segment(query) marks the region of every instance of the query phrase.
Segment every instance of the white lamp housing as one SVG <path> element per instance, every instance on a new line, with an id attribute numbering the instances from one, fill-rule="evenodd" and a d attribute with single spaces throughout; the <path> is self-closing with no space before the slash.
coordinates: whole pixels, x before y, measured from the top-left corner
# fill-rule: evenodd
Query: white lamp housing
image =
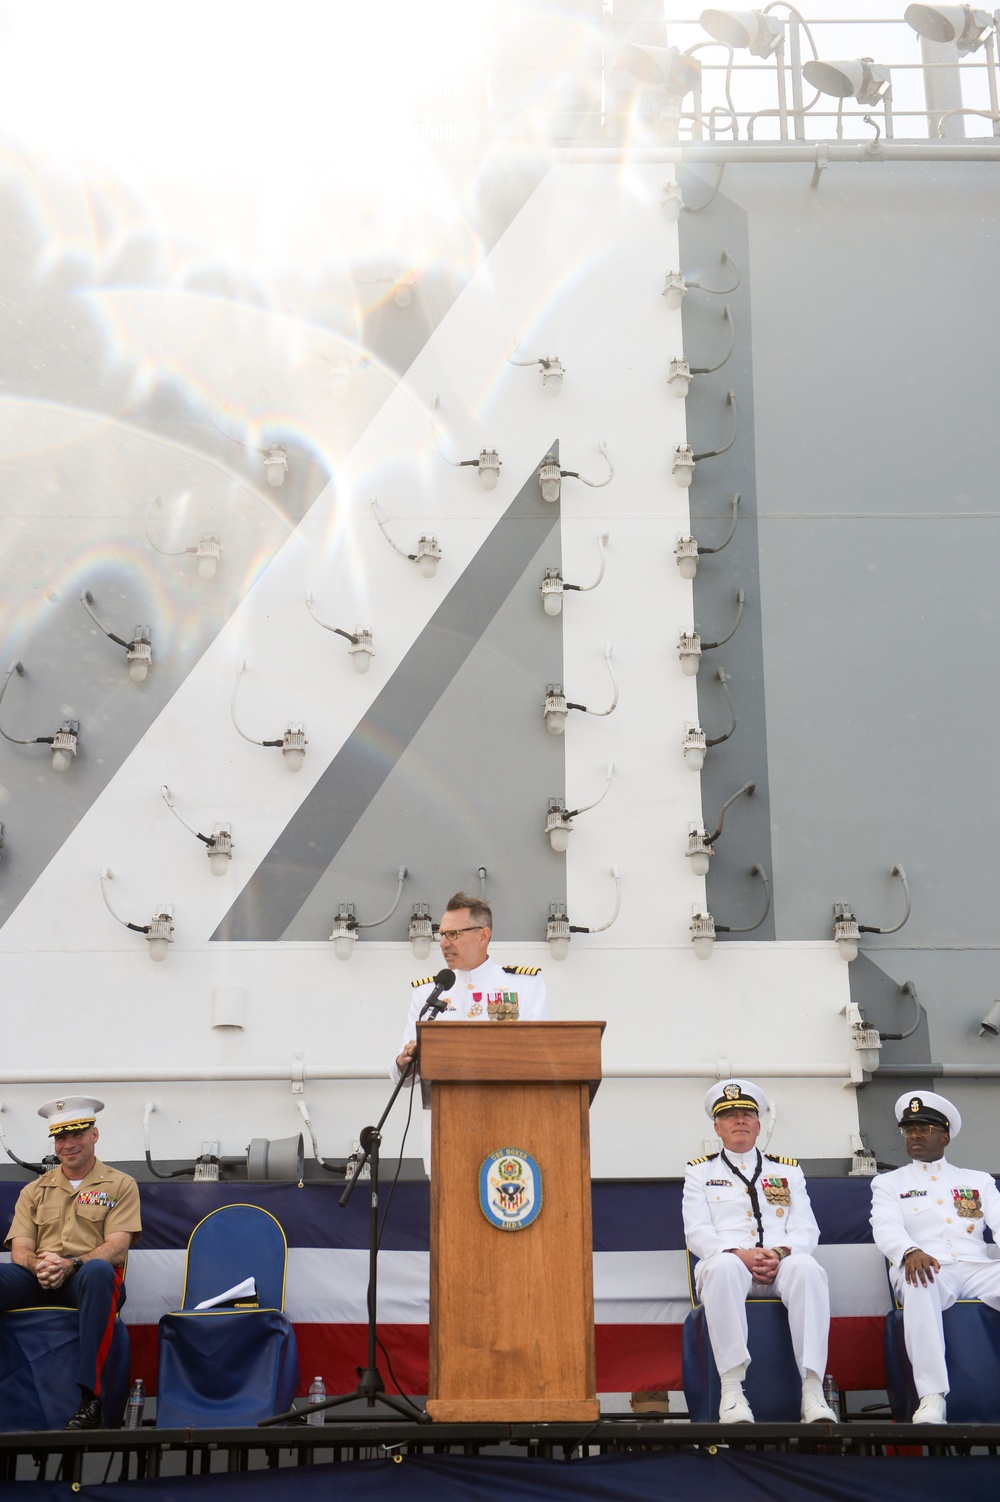
<path id="1" fill-rule="evenodd" d="M 661 199 L 661 205 L 668 222 L 678 222 L 681 210 L 684 206 L 684 199 L 679 185 L 674 181 L 670 181 L 664 184 Z"/>
<path id="2" fill-rule="evenodd" d="M 173 939 L 174 925 L 172 920 L 173 910 L 172 905 L 160 904 L 150 924 L 146 935 L 149 957 L 155 962 L 162 962 L 166 957 Z"/>
<path id="3" fill-rule="evenodd" d="M 801 73 L 807 82 L 824 94 L 839 98 L 855 98 L 858 103 L 872 107 L 879 106 L 892 87 L 887 70 L 874 64 L 870 58 L 828 62 L 813 58 L 804 64 Z"/>
<path id="4" fill-rule="evenodd" d="M 132 640 L 127 647 L 127 661 L 130 680 L 137 683 L 145 680 L 152 662 L 151 633 L 149 625 L 136 625 Z"/>
<path id="5" fill-rule="evenodd" d="M 303 722 L 291 722 L 283 734 L 281 747 L 286 769 L 291 773 L 296 773 L 301 770 L 306 752 L 307 743 Z"/>
<path id="6" fill-rule="evenodd" d="M 552 849 L 557 853 L 565 853 L 568 848 L 570 834 L 574 826 L 567 813 L 563 799 L 554 797 L 549 799 L 549 805 L 546 819 L 545 832 L 549 837 Z"/>
<path id="7" fill-rule="evenodd" d="M 358 640 L 349 642 L 348 652 L 352 660 L 355 671 L 362 674 L 367 672 L 374 653 L 371 630 L 366 627 L 356 626 L 354 634 Z"/>
<path id="8" fill-rule="evenodd" d="M 330 937 L 337 960 L 346 961 L 350 959 L 357 940 L 357 926 L 354 921 L 354 906 L 350 903 L 343 903 L 339 906 Z"/>
<path id="9" fill-rule="evenodd" d="M 558 961 L 564 961 L 568 956 L 571 935 L 568 916 L 562 903 L 552 903 L 549 907 L 549 915 L 546 928 L 546 938 L 552 959 Z"/>
<path id="10" fill-rule="evenodd" d="M 858 1062 L 862 1070 L 871 1073 L 878 1069 L 882 1044 L 879 1032 L 876 1028 L 867 1026 L 862 1022 L 855 1022 L 852 1026 L 852 1044 L 858 1055 Z"/>
<path id="11" fill-rule="evenodd" d="M 995 20 L 985 11 L 973 9 L 970 5 L 935 6 L 922 4 L 911 4 L 905 10 L 904 19 L 918 35 L 932 41 L 956 44 L 960 57 L 975 50 L 987 40 L 995 25 Z"/>
<path id="12" fill-rule="evenodd" d="M 422 535 L 417 543 L 416 559 L 418 570 L 422 577 L 431 579 L 435 575 L 437 566 L 442 556 L 440 547 L 436 537 Z"/>
<path id="13" fill-rule="evenodd" d="M 702 652 L 700 637 L 696 632 L 681 631 L 678 647 L 680 661 L 683 673 L 687 676 L 696 676 L 699 670 Z"/>
<path id="14" fill-rule="evenodd" d="M 849 963 L 857 958 L 859 947 L 860 935 L 857 922 L 853 914 L 845 904 L 834 904 L 834 938 L 842 959 Z"/>
<path id="15" fill-rule="evenodd" d="M 542 583 L 540 587 L 544 612 L 550 616 L 557 616 L 561 613 L 563 598 L 564 581 L 558 569 L 554 568 L 546 568 Z"/>
<path id="16" fill-rule="evenodd" d="M 53 738 L 52 747 L 52 771 L 62 774 L 69 769 L 77 753 L 79 732 L 79 720 L 65 720 Z"/>
<path id="17" fill-rule="evenodd" d="M 761 11 L 742 11 L 718 9 L 708 9 L 701 13 L 700 24 L 714 39 L 734 48 L 749 50 L 752 56 L 766 58 L 772 55 L 782 43 L 784 36 L 784 28 L 780 20 L 769 16 Z"/>
<path id="18" fill-rule="evenodd" d="M 263 458 L 267 482 L 273 487 L 280 487 L 283 483 L 288 469 L 287 452 L 284 446 L 280 444 L 271 444 L 264 453 Z"/>
<path id="19" fill-rule="evenodd" d="M 425 960 L 430 954 L 434 935 L 429 906 L 425 903 L 416 903 L 413 908 L 408 930 L 408 937 L 414 958 L 418 960 Z"/>
<path id="20" fill-rule="evenodd" d="M 672 464 L 672 473 L 677 484 L 682 488 L 690 488 L 695 470 L 695 462 L 693 448 L 688 444 L 677 444 L 674 449 L 674 456 Z"/>
<path id="21" fill-rule="evenodd" d="M 662 294 L 669 309 L 676 310 L 681 308 L 686 291 L 686 279 L 681 271 L 671 271 L 666 274 L 665 284 Z"/>
<path id="22" fill-rule="evenodd" d="M 684 357 L 672 357 L 667 381 L 673 395 L 679 399 L 686 399 L 689 392 L 692 380 L 692 375 L 689 363 Z"/>
<path id="23" fill-rule="evenodd" d="M 481 485 L 484 490 L 491 491 L 495 489 L 498 481 L 501 465 L 501 461 L 497 450 L 485 448 L 481 450 L 478 462 L 478 472 Z"/>
<path id="24" fill-rule="evenodd" d="M 211 841 L 205 846 L 209 861 L 211 874 L 217 876 L 225 875 L 231 867 L 233 846 L 230 824 L 215 824 Z"/>
<path id="25" fill-rule="evenodd" d="M 565 369 L 558 357 L 543 357 L 540 362 L 543 391 L 546 395 L 556 396 L 561 392 L 565 374 Z"/>
<path id="26" fill-rule="evenodd" d="M 704 961 L 711 959 L 716 936 L 714 918 L 709 912 L 701 909 L 693 904 L 690 927 L 694 952 L 697 958 Z"/>
<path id="27" fill-rule="evenodd" d="M 559 500 L 561 491 L 561 472 L 559 464 L 549 460 L 541 465 L 537 473 L 542 499 L 548 503 L 554 503 Z"/>
<path id="28" fill-rule="evenodd" d="M 689 769 L 695 772 L 700 772 L 703 768 L 707 753 L 707 740 L 704 731 L 696 724 L 687 721 L 685 737 L 682 748 L 685 761 Z"/>
<path id="29" fill-rule="evenodd" d="M 694 875 L 701 877 L 706 876 L 709 871 L 710 861 L 715 849 L 708 843 L 706 830 L 703 825 L 693 822 L 689 826 L 688 846 L 686 854 L 691 864 L 691 870 Z"/>
<path id="30" fill-rule="evenodd" d="M 683 579 L 692 580 L 697 574 L 699 552 L 696 539 L 690 535 L 679 535 L 674 552 L 680 575 Z"/>
<path id="31" fill-rule="evenodd" d="M 396 305 L 402 308 L 408 307 L 411 302 L 416 279 L 413 271 L 406 271 L 397 274 L 394 278 L 393 283 L 394 298 Z"/>
<path id="32" fill-rule="evenodd" d="M 548 684 L 543 709 L 546 728 L 552 734 L 557 736 L 564 734 L 568 710 L 566 698 L 561 685 L 557 684 Z"/>
<path id="33" fill-rule="evenodd" d="M 203 536 L 197 546 L 197 569 L 200 578 L 207 581 L 215 577 L 221 555 L 221 543 L 217 534 L 211 533 Z"/>

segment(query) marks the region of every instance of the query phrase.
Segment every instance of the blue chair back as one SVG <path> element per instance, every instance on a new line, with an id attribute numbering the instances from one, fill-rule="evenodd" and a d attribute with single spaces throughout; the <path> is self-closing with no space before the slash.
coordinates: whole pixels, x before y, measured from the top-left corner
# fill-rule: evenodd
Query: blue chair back
<path id="1" fill-rule="evenodd" d="M 256 1279 L 260 1308 L 284 1309 L 287 1245 L 282 1227 L 273 1215 L 258 1206 L 235 1203 L 213 1211 L 194 1227 L 188 1242 L 182 1310 L 189 1311 L 206 1299 L 217 1296 L 250 1276 Z"/>

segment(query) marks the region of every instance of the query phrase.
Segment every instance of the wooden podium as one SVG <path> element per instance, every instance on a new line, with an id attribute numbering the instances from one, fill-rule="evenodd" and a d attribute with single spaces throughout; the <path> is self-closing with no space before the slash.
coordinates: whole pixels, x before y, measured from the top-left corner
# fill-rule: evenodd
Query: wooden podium
<path id="1" fill-rule="evenodd" d="M 512 1422 L 593 1421 L 600 1415 L 595 1380 L 589 1121 L 589 1103 L 600 1081 L 603 1022 L 456 1022 L 419 1024 L 420 1074 L 432 1087 L 432 1153 L 430 1255 L 430 1333 L 428 1414 L 440 1422 Z M 480 1202 L 480 1170 L 493 1153 L 510 1148 L 531 1155 L 540 1172 L 541 1206 L 535 1219 L 518 1230 L 492 1224 Z"/>

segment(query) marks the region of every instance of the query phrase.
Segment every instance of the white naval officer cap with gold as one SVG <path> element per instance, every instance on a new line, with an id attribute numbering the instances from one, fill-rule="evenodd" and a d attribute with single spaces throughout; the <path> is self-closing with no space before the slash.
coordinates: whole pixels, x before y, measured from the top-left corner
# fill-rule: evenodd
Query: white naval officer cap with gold
<path id="1" fill-rule="evenodd" d="M 732 1078 L 718 1081 L 710 1087 L 706 1094 L 704 1103 L 706 1115 L 714 1122 L 720 1114 L 736 1109 L 751 1111 L 759 1115 L 767 1110 L 769 1102 L 765 1093 L 754 1083 L 744 1079 Z"/>
<path id="2" fill-rule="evenodd" d="M 96 1098 L 84 1096 L 69 1096 L 44 1103 L 38 1110 L 38 1114 L 49 1123 L 49 1135 L 53 1137 L 72 1132 L 83 1131 L 95 1124 L 97 1113 L 104 1109 L 104 1103 Z"/>
<path id="3" fill-rule="evenodd" d="M 959 1110 L 946 1098 L 933 1092 L 918 1091 L 901 1095 L 896 1103 L 895 1111 L 898 1124 L 902 1128 L 910 1121 L 943 1127 L 953 1139 L 961 1130 L 962 1120 Z"/>

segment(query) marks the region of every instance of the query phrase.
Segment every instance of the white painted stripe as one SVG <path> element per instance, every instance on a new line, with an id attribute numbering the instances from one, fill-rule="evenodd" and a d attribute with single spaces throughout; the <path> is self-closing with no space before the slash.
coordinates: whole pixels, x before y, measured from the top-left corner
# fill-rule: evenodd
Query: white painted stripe
<path id="1" fill-rule="evenodd" d="M 690 1310 L 685 1253 L 674 1251 L 600 1252 L 594 1255 L 595 1324 L 681 1324 Z M 363 1249 L 289 1248 L 286 1308 L 293 1321 L 300 1323 L 365 1323 L 369 1254 Z M 872 1245 L 822 1246 L 816 1255 L 829 1276 L 832 1314 L 842 1317 L 884 1314 L 890 1306 L 883 1259 Z M 184 1250 L 136 1250 L 129 1256 L 128 1295 L 123 1318 L 130 1324 L 155 1324 L 163 1314 L 179 1308 L 184 1276 Z M 387 1250 L 380 1253 L 378 1268 L 378 1318 L 383 1323 L 426 1324 L 428 1319 L 429 1253 Z"/>

